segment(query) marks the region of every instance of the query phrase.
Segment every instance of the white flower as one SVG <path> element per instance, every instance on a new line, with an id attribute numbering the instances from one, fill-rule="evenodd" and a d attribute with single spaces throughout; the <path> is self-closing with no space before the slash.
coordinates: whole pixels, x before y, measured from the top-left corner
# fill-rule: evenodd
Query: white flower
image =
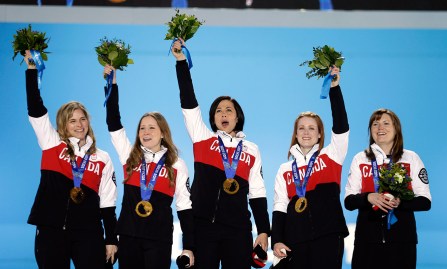
<path id="1" fill-rule="evenodd" d="M 401 174 L 397 173 L 394 175 L 394 180 L 398 182 L 399 184 L 403 182 L 404 178 Z"/>

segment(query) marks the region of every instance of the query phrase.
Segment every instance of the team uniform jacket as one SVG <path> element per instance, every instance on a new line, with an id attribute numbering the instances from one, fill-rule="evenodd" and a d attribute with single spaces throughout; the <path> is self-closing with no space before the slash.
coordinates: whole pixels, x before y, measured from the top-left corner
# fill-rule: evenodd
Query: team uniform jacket
<path id="1" fill-rule="evenodd" d="M 80 204 L 75 204 L 70 197 L 70 190 L 74 187 L 72 169 L 69 157 L 65 156 L 67 145 L 62 141 L 51 123 L 46 109 L 41 98 L 37 85 L 37 70 L 26 70 L 27 97 L 29 120 L 35 132 L 42 151 L 41 172 L 41 178 L 37 193 L 28 220 L 29 224 L 72 230 L 85 230 L 103 232 L 101 220 L 103 220 L 106 234 L 106 244 L 118 244 L 114 232 L 116 223 L 115 210 L 117 194 L 113 165 L 108 154 L 99 149 L 91 155 L 85 170 L 81 185 L 86 197 Z M 92 139 L 87 136 L 87 144 L 79 148 L 77 139 L 71 136 L 70 141 L 75 151 L 78 168 L 85 154 L 92 144 Z"/>
<path id="2" fill-rule="evenodd" d="M 400 205 L 393 211 L 398 220 L 395 224 L 392 225 L 388 231 L 387 226 L 387 217 L 382 217 L 383 213 L 379 210 L 375 212 L 367 199 L 367 195 L 375 191 L 374 186 L 371 161 L 366 156 L 365 152 L 361 152 L 356 155 L 353 160 L 351 166 L 346 187 L 345 206 L 348 210 L 359 210 L 356 227 L 355 238 L 355 244 L 368 243 L 417 243 L 416 223 L 414 215 L 414 211 L 425 211 L 430 209 L 431 205 L 431 197 L 427 172 L 423 163 L 419 157 L 415 152 L 404 149 L 404 153 L 398 163 L 403 164 L 412 180 L 411 184 L 415 197 L 411 200 L 401 200 Z M 379 169 L 384 163 L 388 163 L 391 161 L 377 144 L 372 144 L 371 147 L 375 155 Z"/>
<path id="3" fill-rule="evenodd" d="M 305 196 L 307 200 L 307 208 L 300 213 L 295 212 L 295 204 L 298 199 L 292 173 L 292 161 L 281 164 L 276 176 L 272 232 L 272 247 L 276 243 L 280 242 L 291 245 L 316 239 L 323 236 L 336 233 L 347 237 L 348 232 L 340 201 L 340 182 L 343 162 L 346 156 L 348 147 L 349 129 L 346 113 L 340 87 L 336 86 L 330 90 L 330 95 L 333 117 L 333 126 L 330 144 L 322 149 L 317 157 L 307 184 Z M 318 143 L 305 156 L 301 151 L 299 145 L 296 144 L 289 150 L 296 161 L 300 176 L 300 180 L 304 179 L 305 172 L 311 156 L 318 150 Z"/>
<path id="4" fill-rule="evenodd" d="M 201 112 L 196 99 L 188 66 L 186 61 L 178 61 L 176 66 L 181 100 L 181 104 L 187 130 L 193 142 L 194 160 L 194 168 L 195 172 L 191 196 L 193 207 L 194 216 L 199 219 L 223 224 L 242 229 L 251 230 L 252 225 L 250 219 L 251 215 L 248 209 L 247 196 L 253 213 L 258 233 L 270 233 L 270 227 L 267 209 L 266 192 L 262 172 L 262 164 L 259 150 L 256 144 L 245 140 L 245 136 L 241 131 L 234 138 L 222 131 L 213 132 L 207 128 L 202 118 Z M 220 136 L 228 152 L 230 164 L 238 142 L 243 140 L 243 147 L 234 179 L 238 182 L 240 187 L 238 193 L 231 195 L 226 193 L 222 187 L 226 177 L 224 169 L 217 136 Z"/>
<path id="5" fill-rule="evenodd" d="M 138 216 L 135 210 L 137 204 L 141 201 L 140 180 L 141 162 L 135 169 L 129 180 L 124 183 L 124 194 L 122 202 L 122 208 L 118 222 L 117 229 L 117 234 L 141 238 L 166 242 L 172 244 L 173 240 L 172 236 L 173 232 L 173 218 L 171 206 L 174 196 L 176 197 L 176 208 L 182 229 L 183 233 L 183 245 L 184 249 L 192 250 L 194 246 L 193 237 L 193 225 L 192 210 L 190 197 L 188 171 L 186 164 L 182 159 L 178 158 L 173 166 L 175 175 L 175 183 L 171 186 L 168 176 L 168 170 L 163 166 L 159 174 L 150 199 L 149 200 L 153 207 L 153 211 L 149 217 L 142 217 Z M 115 83 L 112 87 L 112 92 L 107 103 L 107 122 L 111 136 L 112 142 L 118 154 L 126 177 L 126 162 L 131 152 L 132 146 L 121 123 L 118 102 L 118 87 Z M 153 152 L 143 147 L 145 161 L 147 166 L 146 180 L 148 184 L 159 160 L 167 150 L 163 145 L 161 150 L 157 152 Z"/>

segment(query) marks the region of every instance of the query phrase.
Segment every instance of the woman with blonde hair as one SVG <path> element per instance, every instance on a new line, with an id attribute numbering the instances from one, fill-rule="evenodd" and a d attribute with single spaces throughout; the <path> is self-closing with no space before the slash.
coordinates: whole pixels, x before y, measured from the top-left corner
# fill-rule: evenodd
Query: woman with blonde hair
<path id="1" fill-rule="evenodd" d="M 70 102 L 62 105 L 57 114 L 57 130 L 53 128 L 49 118 L 47 109 L 44 105 L 38 88 L 36 67 L 29 60 L 30 56 L 28 51 L 25 60 L 28 66 L 26 73 L 27 102 L 29 119 L 37 137 L 39 145 L 42 149 L 41 178 L 39 186 L 29 218 L 28 223 L 36 225 L 35 250 L 36 260 L 39 268 L 69 269 L 71 259 L 76 269 L 104 268 L 106 260 L 114 260 L 117 249 L 117 239 L 114 232 L 116 223 L 115 211 L 117 194 L 113 165 L 108 154 L 96 147 L 96 142 L 90 122 L 90 117 L 84 106 L 78 102 Z"/>

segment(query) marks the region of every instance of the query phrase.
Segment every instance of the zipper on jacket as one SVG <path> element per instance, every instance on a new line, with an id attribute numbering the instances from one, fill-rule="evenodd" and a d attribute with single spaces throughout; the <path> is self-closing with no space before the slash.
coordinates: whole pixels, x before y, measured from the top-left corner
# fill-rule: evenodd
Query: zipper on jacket
<path id="1" fill-rule="evenodd" d="M 219 188 L 217 198 L 215 204 L 215 209 L 212 219 L 212 223 L 216 222 L 215 221 L 216 215 L 216 213 L 218 209 L 218 203 L 220 199 L 220 194 L 221 188 Z"/>
<path id="2" fill-rule="evenodd" d="M 384 223 L 385 222 L 381 221 L 381 227 L 382 239 L 382 243 L 386 243 L 385 236 Z M 382 219 L 384 218 L 383 216 Z"/>
<path id="3" fill-rule="evenodd" d="M 69 207 L 70 198 L 68 198 L 67 203 L 66 212 L 64 220 L 64 224 L 62 228 L 64 230 L 66 230 L 67 218 Z"/>

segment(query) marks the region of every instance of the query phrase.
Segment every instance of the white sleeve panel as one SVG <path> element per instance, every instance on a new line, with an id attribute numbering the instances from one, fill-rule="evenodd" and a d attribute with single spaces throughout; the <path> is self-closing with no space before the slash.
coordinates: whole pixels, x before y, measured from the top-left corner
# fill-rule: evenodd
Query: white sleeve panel
<path id="1" fill-rule="evenodd" d="M 125 128 L 112 132 L 110 132 L 112 144 L 113 144 L 118 155 L 120 160 L 121 165 L 127 164 L 126 163 L 126 162 L 130 154 L 132 147 L 132 145 L 129 140 L 126 133 Z"/>
<path id="2" fill-rule="evenodd" d="M 274 189 L 274 200 L 273 211 L 277 211 L 285 213 L 287 213 L 287 208 L 290 201 L 289 200 L 287 190 L 286 181 L 284 180 L 283 175 L 285 171 L 282 170 L 283 165 L 281 165 L 276 175 Z"/>
<path id="3" fill-rule="evenodd" d="M 116 182 L 113 165 L 109 155 L 106 152 L 98 150 L 98 154 L 102 154 L 102 158 L 105 163 L 98 192 L 100 199 L 100 208 L 104 208 L 116 206 L 117 194 L 117 189 Z"/>
<path id="4" fill-rule="evenodd" d="M 254 144 L 252 142 L 252 146 L 255 150 L 255 161 L 253 166 L 250 171 L 249 178 L 249 192 L 248 197 L 249 199 L 260 198 L 265 198 L 266 196 L 266 192 L 265 185 L 262 173 L 262 162 L 260 154 L 258 147 Z M 250 144 L 251 142 L 246 141 Z"/>
<path id="5" fill-rule="evenodd" d="M 54 147 L 60 144 L 60 139 L 59 135 L 56 130 L 52 125 L 49 119 L 49 116 L 47 112 L 46 114 L 39 118 L 29 117 L 29 120 L 36 134 L 40 148 L 44 150 Z"/>
<path id="6" fill-rule="evenodd" d="M 355 195 L 361 193 L 362 187 L 362 179 L 359 160 L 361 160 L 361 156 L 365 153 L 361 152 L 360 151 L 353 159 L 350 168 L 348 176 L 348 180 L 345 189 L 345 198 L 350 195 Z"/>
<path id="7" fill-rule="evenodd" d="M 421 196 L 423 196 L 427 198 L 431 201 L 432 197 L 431 196 L 428 180 L 428 175 L 424 165 L 422 161 L 418 155 L 414 152 L 410 151 L 406 151 L 410 154 L 411 152 L 411 173 L 410 177 L 412 178 L 412 182 L 411 182 L 413 190 L 414 193 L 416 197 Z"/>
<path id="8" fill-rule="evenodd" d="M 331 132 L 331 141 L 327 148 L 328 153 L 329 157 L 339 164 L 342 165 L 346 157 L 348 149 L 349 135 L 350 131 L 340 134 L 336 134 L 333 132 Z"/>
<path id="9" fill-rule="evenodd" d="M 176 210 L 179 211 L 193 208 L 192 207 L 192 203 L 190 198 L 189 176 L 187 167 L 184 161 L 180 157 L 174 165 L 174 167 L 177 171 L 176 182 L 175 196 L 176 202 Z"/>
<path id="10" fill-rule="evenodd" d="M 214 135 L 214 133 L 209 130 L 207 126 L 205 124 L 202 117 L 200 109 L 200 105 L 195 108 L 191 109 L 182 109 L 182 110 L 184 117 L 185 124 L 188 132 L 193 143 L 200 141 L 205 140 Z"/>

